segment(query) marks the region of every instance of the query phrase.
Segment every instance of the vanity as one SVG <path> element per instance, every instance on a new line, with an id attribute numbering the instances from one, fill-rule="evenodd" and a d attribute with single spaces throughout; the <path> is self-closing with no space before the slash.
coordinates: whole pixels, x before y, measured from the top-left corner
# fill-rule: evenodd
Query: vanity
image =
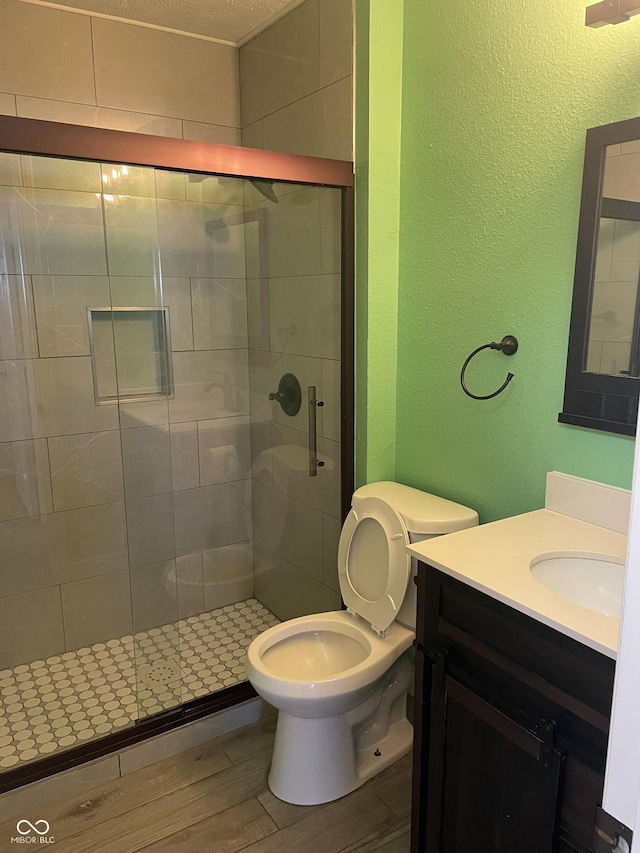
<path id="1" fill-rule="evenodd" d="M 580 573 L 606 556 L 598 571 L 620 573 L 626 549 L 629 492 L 554 473 L 548 475 L 546 508 L 410 546 L 410 553 L 419 560 L 415 711 L 412 853 L 586 853 L 592 851 L 596 816 L 602 797 L 619 623 L 615 599 L 621 592 L 620 577 L 605 585 L 604 599 L 598 600 L 599 579 L 571 576 L 561 595 L 563 562 Z M 594 585 L 596 600 L 580 598 Z"/>

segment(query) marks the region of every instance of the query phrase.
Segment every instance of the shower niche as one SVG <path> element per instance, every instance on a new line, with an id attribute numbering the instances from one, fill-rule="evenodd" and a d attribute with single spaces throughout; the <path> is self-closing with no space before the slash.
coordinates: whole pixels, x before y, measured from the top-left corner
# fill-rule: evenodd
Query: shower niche
<path id="1" fill-rule="evenodd" d="M 123 400 L 134 402 L 157 398 L 168 398 L 173 396 L 173 377 L 169 315 L 169 308 L 138 307 L 134 308 L 91 308 L 87 310 L 94 390 L 96 404 L 113 403 Z M 116 363 L 120 366 L 116 372 Z"/>
<path id="2" fill-rule="evenodd" d="M 0 675 L 0 792 L 103 754 L 117 747 L 255 696 L 244 676 L 244 656 L 253 637 L 279 620 L 340 607 L 335 558 L 341 522 L 353 488 L 351 164 L 1 116 L 0 121 L 0 461 Z M 304 392 L 300 410 L 290 417 L 269 397 L 285 372 L 297 375 Z M 316 453 L 325 464 L 309 477 L 310 429 L 306 389 L 312 386 L 324 402 L 316 423 Z M 268 195 L 256 186 L 256 178 L 270 184 Z"/>

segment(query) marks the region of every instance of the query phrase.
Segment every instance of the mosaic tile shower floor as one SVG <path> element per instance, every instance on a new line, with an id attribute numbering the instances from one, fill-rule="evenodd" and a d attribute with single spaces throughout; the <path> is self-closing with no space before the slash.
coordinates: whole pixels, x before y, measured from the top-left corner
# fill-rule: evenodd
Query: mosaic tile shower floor
<path id="1" fill-rule="evenodd" d="M 138 719 L 243 681 L 246 648 L 255 636 L 279 620 L 257 600 L 250 599 L 135 635 L 127 636 L 0 671 L 0 772 L 130 726 Z"/>

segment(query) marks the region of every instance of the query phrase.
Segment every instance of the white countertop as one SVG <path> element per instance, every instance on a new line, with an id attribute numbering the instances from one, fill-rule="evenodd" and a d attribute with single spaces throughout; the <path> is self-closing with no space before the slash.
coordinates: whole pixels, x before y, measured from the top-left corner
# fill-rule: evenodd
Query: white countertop
<path id="1" fill-rule="evenodd" d="M 530 562 L 542 553 L 567 550 L 592 552 L 626 559 L 627 535 L 550 510 L 543 509 L 482 525 L 410 545 L 408 549 L 410 554 L 447 574 L 582 643 L 614 659 L 617 655 L 619 619 L 597 613 L 570 602 L 549 590 L 534 578 L 530 570 Z"/>

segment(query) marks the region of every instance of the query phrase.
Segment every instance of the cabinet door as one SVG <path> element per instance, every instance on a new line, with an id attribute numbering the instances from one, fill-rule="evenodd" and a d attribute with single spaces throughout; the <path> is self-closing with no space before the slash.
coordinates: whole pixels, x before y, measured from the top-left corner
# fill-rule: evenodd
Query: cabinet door
<path id="1" fill-rule="evenodd" d="M 562 756 L 550 746 L 549 737 L 545 740 L 515 722 L 449 676 L 434 680 L 432 696 L 426 853 L 551 853 L 554 849 L 559 786 Z"/>

